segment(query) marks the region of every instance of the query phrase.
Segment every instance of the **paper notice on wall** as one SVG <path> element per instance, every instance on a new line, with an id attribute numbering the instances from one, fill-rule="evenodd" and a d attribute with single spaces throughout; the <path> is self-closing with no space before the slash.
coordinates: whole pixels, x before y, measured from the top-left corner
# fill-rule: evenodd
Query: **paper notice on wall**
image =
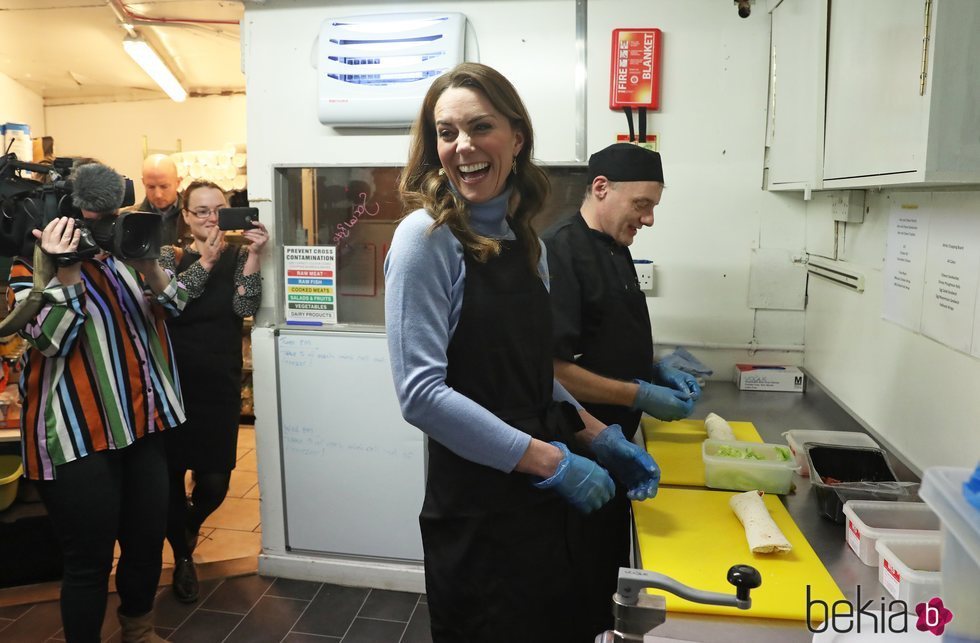
<path id="1" fill-rule="evenodd" d="M 972 338 L 972 347 L 971 354 L 976 357 L 980 358 L 980 285 L 978 285 L 978 289 L 976 297 Z"/>
<path id="2" fill-rule="evenodd" d="M 930 215 L 921 333 L 962 352 L 972 352 L 977 294 L 980 283 L 980 215 L 967 209 L 968 199 L 962 194 L 950 193 L 933 194 L 934 212 Z"/>
<path id="3" fill-rule="evenodd" d="M 316 326 L 337 323 L 336 278 L 336 246 L 284 246 L 285 304 L 285 320 L 287 324 Z"/>
<path id="4" fill-rule="evenodd" d="M 883 318 L 916 332 L 920 330 L 929 226 L 929 195 L 914 195 L 896 194 L 893 198 L 889 219 L 886 244 L 886 253 L 883 280 Z"/>

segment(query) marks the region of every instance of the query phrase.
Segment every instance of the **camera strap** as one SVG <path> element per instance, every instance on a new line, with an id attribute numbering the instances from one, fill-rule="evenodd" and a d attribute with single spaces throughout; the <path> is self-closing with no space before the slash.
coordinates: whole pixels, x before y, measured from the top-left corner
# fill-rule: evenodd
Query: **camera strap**
<path id="1" fill-rule="evenodd" d="M 80 262 L 82 259 L 77 252 L 59 253 L 48 253 L 42 250 L 46 256 L 51 258 L 51 259 L 57 267 L 65 267 L 73 265 Z"/>
<path id="2" fill-rule="evenodd" d="M 20 330 L 35 318 L 45 304 L 44 291 L 55 274 L 55 270 L 52 259 L 36 244 L 33 259 L 33 286 L 26 299 L 18 303 L 14 308 L 0 323 L 0 336 L 5 336 Z"/>

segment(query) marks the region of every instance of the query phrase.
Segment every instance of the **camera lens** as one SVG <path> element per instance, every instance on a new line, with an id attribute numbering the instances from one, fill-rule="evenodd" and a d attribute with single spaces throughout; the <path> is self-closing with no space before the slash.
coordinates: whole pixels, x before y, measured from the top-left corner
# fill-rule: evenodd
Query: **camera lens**
<path id="1" fill-rule="evenodd" d="M 745 18 L 749 17 L 751 10 L 750 4 L 749 0 L 737 0 L 738 10 L 738 14 L 741 18 Z"/>
<path id="2" fill-rule="evenodd" d="M 135 212 L 122 214 L 115 220 L 114 224 L 117 228 L 114 234 L 113 253 L 122 258 L 158 258 L 160 248 L 160 231 L 161 217 L 155 214 Z"/>
<path id="3" fill-rule="evenodd" d="M 137 258 L 143 256 L 147 252 L 149 245 L 149 240 L 144 227 L 137 225 L 132 225 L 132 221 L 124 221 L 122 232 L 119 242 L 119 248 L 124 258 Z"/>

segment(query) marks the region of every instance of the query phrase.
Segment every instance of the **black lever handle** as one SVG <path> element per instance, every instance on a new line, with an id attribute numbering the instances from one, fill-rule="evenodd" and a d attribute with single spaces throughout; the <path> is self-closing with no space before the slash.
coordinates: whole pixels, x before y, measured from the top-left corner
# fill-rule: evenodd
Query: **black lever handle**
<path id="1" fill-rule="evenodd" d="M 736 587 L 736 598 L 741 601 L 745 601 L 749 600 L 750 590 L 759 587 L 762 582 L 761 574 L 758 570 L 751 566 L 747 565 L 734 565 L 729 570 L 727 576 L 727 581 Z"/>

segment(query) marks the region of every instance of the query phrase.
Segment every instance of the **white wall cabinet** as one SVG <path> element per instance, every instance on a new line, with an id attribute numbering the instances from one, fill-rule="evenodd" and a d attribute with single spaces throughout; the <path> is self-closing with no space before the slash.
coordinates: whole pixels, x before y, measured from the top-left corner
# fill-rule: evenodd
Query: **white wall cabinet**
<path id="1" fill-rule="evenodd" d="M 980 56 L 980 4 L 974 0 L 854 0 L 833 3 L 830 22 L 824 188 L 906 184 L 933 185 L 980 182 L 980 67 L 976 66 Z"/>
<path id="2" fill-rule="evenodd" d="M 823 172 L 824 117 L 828 12 L 828 0 L 782 0 L 771 12 L 772 35 L 770 48 L 769 103 L 767 126 L 766 187 L 770 190 L 818 189 L 822 186 Z"/>
<path id="3" fill-rule="evenodd" d="M 830 2 L 829 21 L 819 8 L 799 1 L 784 0 L 772 9 L 773 45 L 771 67 L 768 190 L 817 188 L 832 189 L 890 186 L 937 186 L 980 183 L 980 37 L 980 3 L 975 0 L 853 0 Z M 825 99 L 819 91 L 825 80 Z M 825 37 L 820 35 L 822 15 Z M 809 25 L 803 19 L 811 13 Z"/>

